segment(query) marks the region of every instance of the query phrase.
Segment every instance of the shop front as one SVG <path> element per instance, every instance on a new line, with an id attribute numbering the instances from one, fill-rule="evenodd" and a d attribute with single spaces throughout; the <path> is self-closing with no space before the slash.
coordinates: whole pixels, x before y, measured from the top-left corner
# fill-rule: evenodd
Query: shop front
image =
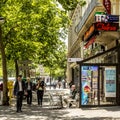
<path id="1" fill-rule="evenodd" d="M 120 97 L 120 85 L 119 74 L 120 69 L 119 60 L 119 48 L 120 46 L 113 48 L 110 50 L 103 52 L 105 53 L 100 53 L 88 59 L 78 62 L 77 63 L 79 64 L 80 68 L 80 74 L 79 78 L 80 82 L 79 89 L 80 87 L 80 107 L 87 106 L 102 106 L 119 105 Z"/>

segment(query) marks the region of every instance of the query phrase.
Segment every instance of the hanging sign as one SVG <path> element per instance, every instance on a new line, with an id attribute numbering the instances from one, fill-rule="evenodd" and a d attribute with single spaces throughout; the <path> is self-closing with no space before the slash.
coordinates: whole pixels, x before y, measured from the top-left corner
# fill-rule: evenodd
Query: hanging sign
<path id="1" fill-rule="evenodd" d="M 81 61 L 83 59 L 81 58 L 68 58 L 68 62 L 74 62 Z"/>
<path id="2" fill-rule="evenodd" d="M 83 41 L 87 41 L 91 36 L 94 32 L 95 30 L 95 28 L 93 24 L 91 27 L 90 25 L 90 27 L 85 33 L 83 37 Z"/>
<path id="3" fill-rule="evenodd" d="M 107 14 L 111 14 L 111 4 L 110 0 L 103 0 L 103 4 L 106 10 Z"/>

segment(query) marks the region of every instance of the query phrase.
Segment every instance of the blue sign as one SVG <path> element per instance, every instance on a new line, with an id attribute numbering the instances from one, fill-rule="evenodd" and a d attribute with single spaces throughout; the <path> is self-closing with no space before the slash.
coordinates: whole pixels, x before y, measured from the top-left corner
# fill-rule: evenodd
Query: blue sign
<path id="1" fill-rule="evenodd" d="M 106 15 L 107 21 L 108 22 L 119 22 L 119 16 L 117 15 Z"/>
<path id="2" fill-rule="evenodd" d="M 103 12 L 96 12 L 95 15 L 95 22 L 106 22 L 104 23 L 111 22 L 119 22 L 119 15 L 116 15 L 106 14 Z"/>

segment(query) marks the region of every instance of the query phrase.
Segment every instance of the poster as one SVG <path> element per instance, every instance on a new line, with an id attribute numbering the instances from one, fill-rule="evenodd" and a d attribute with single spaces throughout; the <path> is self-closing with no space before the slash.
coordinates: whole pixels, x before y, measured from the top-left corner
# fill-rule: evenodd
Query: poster
<path id="1" fill-rule="evenodd" d="M 89 99 L 88 95 L 91 91 L 91 79 L 92 71 L 97 71 L 98 69 L 98 67 L 96 66 L 82 66 L 82 76 L 81 74 L 82 78 L 82 82 L 81 80 L 82 87 L 80 88 L 82 89 L 81 92 L 82 90 L 81 95 L 81 105 L 87 105 L 89 101 L 88 99 Z"/>
<path id="2" fill-rule="evenodd" d="M 106 89 L 105 93 L 105 97 L 116 97 L 116 69 L 114 68 L 105 68 L 105 89 Z"/>

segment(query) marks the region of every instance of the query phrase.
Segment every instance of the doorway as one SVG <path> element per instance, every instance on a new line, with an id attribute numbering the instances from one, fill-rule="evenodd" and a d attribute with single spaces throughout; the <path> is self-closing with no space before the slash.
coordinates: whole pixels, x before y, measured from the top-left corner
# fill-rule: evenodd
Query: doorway
<path id="1" fill-rule="evenodd" d="M 80 88 L 80 105 L 85 106 L 89 105 L 90 106 L 108 105 L 115 105 L 116 103 L 116 71 L 116 66 L 112 66 L 98 65 L 82 65 L 81 68 L 80 73 L 81 71 Z"/>

